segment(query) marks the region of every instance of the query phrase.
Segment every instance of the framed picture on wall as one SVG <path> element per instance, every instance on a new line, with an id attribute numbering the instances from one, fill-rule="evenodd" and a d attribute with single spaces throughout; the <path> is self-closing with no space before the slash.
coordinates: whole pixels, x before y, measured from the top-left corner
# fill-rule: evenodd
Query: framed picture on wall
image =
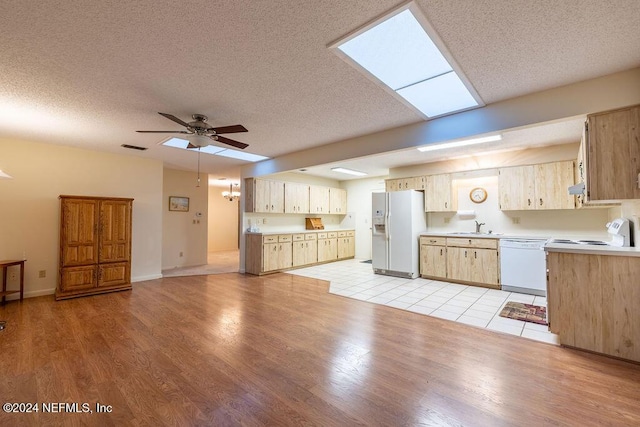
<path id="1" fill-rule="evenodd" d="M 169 211 L 189 212 L 189 198 L 187 197 L 169 196 Z"/>

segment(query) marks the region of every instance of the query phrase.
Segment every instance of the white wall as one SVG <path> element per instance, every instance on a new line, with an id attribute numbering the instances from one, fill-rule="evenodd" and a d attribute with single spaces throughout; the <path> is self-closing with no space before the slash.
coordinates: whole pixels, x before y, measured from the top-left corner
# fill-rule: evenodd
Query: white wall
<path id="1" fill-rule="evenodd" d="M 222 196 L 222 191 L 228 191 L 229 187 L 209 186 L 208 195 L 208 251 L 210 252 L 234 250 L 238 249 L 238 235 L 239 231 L 238 227 L 239 215 L 239 201 L 229 201 Z"/>
<path id="2" fill-rule="evenodd" d="M 162 269 L 164 270 L 172 268 L 207 264 L 208 216 L 208 187 L 207 176 L 201 177 L 200 187 L 196 187 L 197 181 L 197 173 L 170 169 L 164 169 L 163 190 L 162 225 L 163 230 L 162 245 Z M 168 211 L 169 196 L 189 197 L 189 212 Z"/>
<path id="3" fill-rule="evenodd" d="M 132 225 L 132 281 L 148 280 L 161 277 L 162 207 L 162 165 L 160 161 L 131 156 L 84 150 L 76 148 L 8 139 L 0 139 L 0 168 L 15 179 L 0 180 L 0 259 L 21 259 L 25 255 L 25 296 L 29 297 L 54 293 L 57 282 L 59 243 L 59 194 L 134 198 Z M 46 270 L 46 278 L 40 278 L 37 273 L 42 270 Z M 16 282 L 10 281 L 10 286 L 15 286 Z"/>
<path id="4" fill-rule="evenodd" d="M 371 222 L 372 192 L 385 192 L 385 177 L 378 177 L 374 178 L 369 178 L 345 181 L 342 183 L 347 192 L 348 215 L 344 222 L 349 221 L 349 215 L 354 216 L 351 220 L 355 226 L 356 234 L 356 247 L 355 258 L 364 260 L 371 259 Z M 347 228 L 346 223 L 344 228 Z"/>

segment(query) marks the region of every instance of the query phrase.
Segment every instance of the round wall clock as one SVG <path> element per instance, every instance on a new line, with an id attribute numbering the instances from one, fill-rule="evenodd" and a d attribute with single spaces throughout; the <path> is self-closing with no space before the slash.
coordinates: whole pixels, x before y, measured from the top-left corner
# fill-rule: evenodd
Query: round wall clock
<path id="1" fill-rule="evenodd" d="M 471 200 L 475 203 L 481 203 L 485 201 L 487 197 L 487 191 L 483 188 L 478 187 L 473 189 L 472 189 L 469 196 Z"/>

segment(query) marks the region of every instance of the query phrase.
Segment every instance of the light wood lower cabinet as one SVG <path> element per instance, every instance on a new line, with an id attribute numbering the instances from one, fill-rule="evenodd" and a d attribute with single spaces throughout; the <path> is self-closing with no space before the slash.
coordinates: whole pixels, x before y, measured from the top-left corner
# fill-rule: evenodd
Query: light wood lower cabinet
<path id="1" fill-rule="evenodd" d="M 438 237 L 423 237 L 420 238 L 420 273 L 422 277 L 441 278 L 447 278 L 447 256 L 446 239 Z"/>
<path id="2" fill-rule="evenodd" d="M 322 262 L 333 261 L 338 259 L 337 245 L 337 232 L 328 232 L 324 233 L 318 233 L 318 262 Z"/>
<path id="3" fill-rule="evenodd" d="M 337 232 L 314 232 L 291 234 L 270 235 L 256 234 L 246 234 L 245 271 L 250 274 L 260 275 L 314 264 L 352 257 L 355 255 L 355 234 L 353 230 Z M 343 245 L 339 244 L 338 232 L 345 240 Z M 338 251 L 342 246 L 341 258 L 338 258 Z"/>
<path id="4" fill-rule="evenodd" d="M 577 254 L 573 253 L 547 252 L 548 275 L 547 292 L 548 318 L 550 330 L 559 336 L 560 344 L 640 362 L 640 289 L 639 285 L 640 269 L 640 257 L 625 256 Z"/>
<path id="5" fill-rule="evenodd" d="M 355 231 L 344 231 L 342 232 L 338 232 L 337 249 L 337 258 L 342 259 L 351 258 L 355 256 Z"/>
<path id="6" fill-rule="evenodd" d="M 446 279 L 452 281 L 484 286 L 499 289 L 498 240 L 486 238 L 478 239 L 436 237 L 432 236 L 420 236 L 420 272 L 423 277 Z"/>

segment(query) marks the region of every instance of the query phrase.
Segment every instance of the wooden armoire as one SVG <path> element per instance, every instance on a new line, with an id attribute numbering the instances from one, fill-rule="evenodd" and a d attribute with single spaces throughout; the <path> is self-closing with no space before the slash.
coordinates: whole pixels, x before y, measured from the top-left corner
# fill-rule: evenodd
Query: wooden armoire
<path id="1" fill-rule="evenodd" d="M 61 212 L 60 219 L 60 245 L 58 286 L 55 294 L 56 300 L 123 290 L 131 290 L 131 224 L 133 199 L 60 195 Z"/>

